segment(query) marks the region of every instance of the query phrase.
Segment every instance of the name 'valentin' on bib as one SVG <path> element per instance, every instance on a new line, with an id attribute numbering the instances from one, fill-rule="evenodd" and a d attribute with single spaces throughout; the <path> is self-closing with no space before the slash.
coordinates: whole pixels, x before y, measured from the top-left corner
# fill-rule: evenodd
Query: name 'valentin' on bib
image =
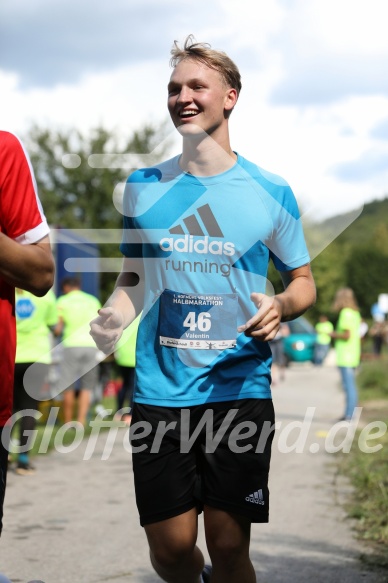
<path id="1" fill-rule="evenodd" d="M 160 297 L 160 344 L 168 347 L 184 349 L 200 349 L 221 350 L 236 347 L 238 294 L 193 294 L 181 293 L 170 290 L 165 290 Z"/>

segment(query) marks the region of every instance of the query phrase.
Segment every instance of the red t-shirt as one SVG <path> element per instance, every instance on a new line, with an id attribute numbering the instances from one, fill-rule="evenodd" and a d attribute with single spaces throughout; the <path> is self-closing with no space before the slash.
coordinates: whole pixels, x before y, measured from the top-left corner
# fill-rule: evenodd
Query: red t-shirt
<path id="1" fill-rule="evenodd" d="M 18 138 L 9 132 L 0 131 L 0 231 L 21 244 L 29 244 L 36 243 L 48 234 L 49 230 L 37 192 L 33 171 L 27 154 Z M 0 426 L 4 425 L 12 414 L 13 379 L 16 342 L 16 331 L 14 307 L 15 289 L 0 278 Z"/>

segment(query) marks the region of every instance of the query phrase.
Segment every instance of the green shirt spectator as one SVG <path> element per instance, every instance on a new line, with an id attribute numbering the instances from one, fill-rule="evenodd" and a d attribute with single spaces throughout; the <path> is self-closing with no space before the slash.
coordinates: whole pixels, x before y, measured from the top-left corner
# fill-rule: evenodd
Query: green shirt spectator
<path id="1" fill-rule="evenodd" d="M 15 310 L 17 339 L 14 375 L 13 398 L 13 414 L 38 409 L 38 401 L 50 397 L 49 386 L 46 382 L 51 362 L 51 338 L 50 329 L 54 328 L 58 321 L 55 295 L 51 290 L 43 297 L 37 297 L 27 291 L 15 289 Z M 19 438 L 20 449 L 17 458 L 16 474 L 29 475 L 34 473 L 35 469 L 30 462 L 28 453 L 26 449 L 28 437 L 35 428 L 35 418 L 32 414 L 22 415 L 16 428 Z"/>
<path id="2" fill-rule="evenodd" d="M 333 325 L 330 321 L 326 319 L 321 321 L 317 323 L 315 327 L 317 334 L 316 342 L 321 345 L 326 345 L 330 344 L 331 340 L 330 334 L 334 329 Z"/>
<path id="3" fill-rule="evenodd" d="M 331 333 L 331 337 L 335 340 L 335 347 L 337 364 L 341 375 L 342 384 L 345 396 L 345 410 L 344 415 L 339 419 L 348 421 L 352 420 L 358 401 L 358 393 L 356 383 L 356 369 L 360 363 L 361 353 L 361 342 L 360 331 L 361 317 L 356 299 L 352 288 L 341 288 L 336 294 L 333 305 L 333 311 L 338 312 L 339 315 L 335 331 Z"/>
<path id="4" fill-rule="evenodd" d="M 136 363 L 136 345 L 137 335 L 141 314 L 140 314 L 124 331 L 122 336 L 116 346 L 114 354 L 116 363 L 121 366 L 128 367 L 135 367 Z"/>
<path id="5" fill-rule="evenodd" d="M 29 363 L 38 362 L 49 364 L 51 363 L 51 348 L 52 348 L 49 328 L 56 326 L 58 319 L 55 294 L 51 290 L 43 297 L 37 297 L 27 291 L 17 289 L 15 296 L 15 306 L 17 337 L 17 341 L 15 363 Z"/>
<path id="6" fill-rule="evenodd" d="M 118 370 L 122 380 L 122 384 L 117 394 L 117 412 L 115 416 L 115 420 L 121 420 L 128 424 L 131 422 L 131 416 L 129 412 L 132 406 L 133 396 L 135 385 L 136 346 L 138 328 L 140 321 L 141 313 L 129 326 L 124 332 L 116 347 L 114 355 Z M 128 401 L 128 412 L 125 413 L 124 406 L 125 401 Z"/>
<path id="7" fill-rule="evenodd" d="M 95 343 L 89 333 L 90 328 L 89 323 L 91 318 L 95 317 L 102 305 L 96 297 L 79 289 L 74 289 L 59 297 L 57 304 L 59 318 L 62 324 L 62 342 L 64 347 L 91 347 L 95 348 Z"/>
<path id="8" fill-rule="evenodd" d="M 75 408 L 75 404 L 77 399 L 77 421 L 83 425 L 86 424 L 88 412 L 96 390 L 99 375 L 97 353 L 97 348 L 93 339 L 90 335 L 89 321 L 95 317 L 101 307 L 100 301 L 94 296 L 81 290 L 81 281 L 75 277 L 67 277 L 62 282 L 63 295 L 57 301 L 59 321 L 55 331 L 56 336 L 62 336 L 63 356 L 61 364 L 61 384 L 64 389 L 63 398 L 63 410 L 64 422 L 68 423 L 72 421 Z"/>
<path id="9" fill-rule="evenodd" d="M 335 340 L 335 345 L 337 364 L 340 367 L 356 367 L 360 364 L 361 348 L 360 329 L 361 317 L 359 312 L 351 308 L 343 308 L 340 313 L 336 328 L 337 332 L 349 331 L 349 338 L 345 339 L 339 338 Z"/>

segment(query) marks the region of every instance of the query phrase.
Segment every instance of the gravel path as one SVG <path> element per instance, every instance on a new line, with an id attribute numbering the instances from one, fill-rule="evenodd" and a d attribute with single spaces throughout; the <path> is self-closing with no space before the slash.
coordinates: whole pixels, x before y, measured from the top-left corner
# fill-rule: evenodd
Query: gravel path
<path id="1" fill-rule="evenodd" d="M 14 583 L 26 583 L 34 579 L 49 583 L 155 583 L 159 581 L 150 567 L 144 533 L 139 525 L 133 490 L 130 455 L 126 447 L 126 429 L 122 428 L 115 434 L 101 433 L 94 443 L 91 439 L 82 441 L 73 452 L 57 452 L 36 457 L 37 473 L 33 476 L 18 476 L 10 472 L 6 498 L 4 530 L 0 545 L 0 571 Z M 334 455 L 325 451 L 333 435 L 333 420 L 342 414 L 342 394 L 339 388 L 337 369 L 330 367 L 316 369 L 307 365 L 294 365 L 287 370 L 286 379 L 273 390 L 278 429 L 274 445 L 270 484 L 271 492 L 271 516 L 269 525 L 254 525 L 252 531 L 251 557 L 260 583 L 388 583 L 388 575 L 374 570 L 359 561 L 359 556 L 368 549 L 354 538 L 351 521 L 344 516 L 343 503 L 350 489 L 346 480 L 337 477 Z M 200 519 L 199 545 L 205 548 L 202 524 Z M 333 443 L 340 443 L 344 435 L 344 428 Z"/>

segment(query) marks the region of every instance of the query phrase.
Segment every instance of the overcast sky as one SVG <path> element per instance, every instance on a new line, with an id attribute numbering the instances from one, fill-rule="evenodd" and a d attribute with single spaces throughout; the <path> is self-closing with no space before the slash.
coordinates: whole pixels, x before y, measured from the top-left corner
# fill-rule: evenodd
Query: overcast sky
<path id="1" fill-rule="evenodd" d="M 351 210 L 368 201 L 388 196 L 388 35 L 386 29 L 385 0 L 198 0 L 194 3 L 178 3 L 174 0 L 115 0 L 97 2 L 89 0 L 3 0 L 0 7 L 0 127 L 25 136 L 32 123 L 54 128 L 77 127 L 83 131 L 102 123 L 109 129 L 125 134 L 147 122 L 158 123 L 167 118 L 166 87 L 170 75 L 169 52 L 174 39 L 181 41 L 189 34 L 227 52 L 241 69 L 243 90 L 230 122 L 233 149 L 265 169 L 281 175 L 290 183 L 302 207 L 319 218 Z M 172 154 L 179 152 L 178 140 Z"/>

